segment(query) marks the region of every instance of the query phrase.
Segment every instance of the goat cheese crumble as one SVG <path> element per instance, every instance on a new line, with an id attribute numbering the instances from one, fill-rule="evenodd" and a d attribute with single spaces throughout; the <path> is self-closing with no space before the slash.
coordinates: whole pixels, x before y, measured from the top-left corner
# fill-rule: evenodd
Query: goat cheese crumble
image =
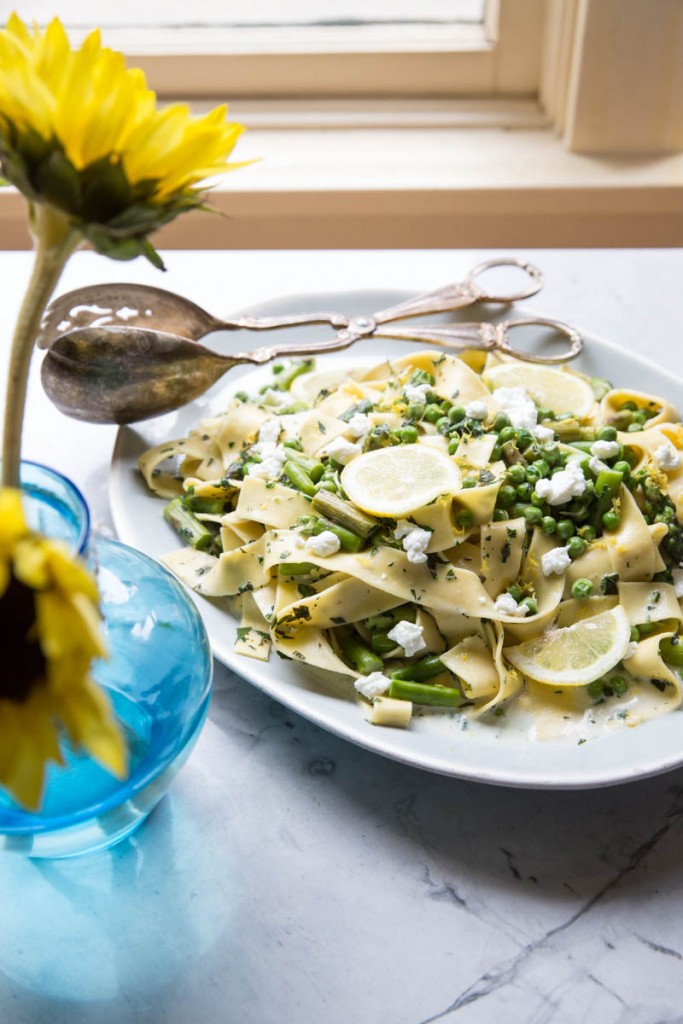
<path id="1" fill-rule="evenodd" d="M 525 389 L 517 387 L 502 387 L 494 390 L 493 397 L 500 411 L 504 412 L 508 417 L 512 426 L 516 429 L 525 429 L 531 431 L 537 426 L 538 411 Z"/>
<path id="2" fill-rule="evenodd" d="M 355 413 L 349 420 L 347 426 L 347 433 L 356 440 L 362 437 L 370 430 L 370 419 L 366 414 L 360 413 Z"/>
<path id="3" fill-rule="evenodd" d="M 572 498 L 582 496 L 586 489 L 586 481 L 579 461 L 574 460 L 567 463 L 566 467 L 550 478 L 545 478 L 538 480 L 535 486 L 535 493 L 541 498 L 545 500 L 552 506 L 563 504 L 567 502 Z"/>
<path id="4" fill-rule="evenodd" d="M 362 449 L 359 444 L 351 442 L 345 438 L 340 436 L 331 441 L 323 453 L 333 459 L 340 464 L 345 465 L 361 453 Z"/>
<path id="5" fill-rule="evenodd" d="M 540 557 L 542 570 L 545 576 L 549 576 L 553 574 L 563 574 L 572 562 L 568 552 L 568 546 L 554 548 Z"/>
<path id="6" fill-rule="evenodd" d="M 423 404 L 427 402 L 427 395 L 432 389 L 429 384 L 422 384 L 416 385 L 406 384 L 403 389 L 404 395 L 409 403 Z"/>
<path id="7" fill-rule="evenodd" d="M 403 648 L 406 657 L 411 657 L 416 654 L 421 650 L 426 648 L 426 644 L 423 637 L 423 628 L 416 624 L 401 620 L 386 634 L 390 639 Z"/>
<path id="8" fill-rule="evenodd" d="M 382 673 L 377 671 L 363 677 L 358 678 L 354 682 L 354 687 L 358 692 L 369 700 L 371 700 L 386 693 L 391 684 L 391 680 Z"/>
<path id="9" fill-rule="evenodd" d="M 653 454 L 654 459 L 657 465 L 661 470 L 668 471 L 680 468 L 681 464 L 681 455 L 670 443 L 666 443 L 657 448 Z"/>
<path id="10" fill-rule="evenodd" d="M 494 606 L 497 612 L 504 615 L 520 617 L 525 617 L 527 613 L 527 607 L 518 603 L 511 594 L 503 593 L 496 600 Z"/>
<path id="11" fill-rule="evenodd" d="M 402 546 L 407 554 L 408 561 L 414 564 L 422 563 L 427 561 L 426 551 L 431 538 L 431 532 L 416 526 L 406 520 L 400 520 L 394 532 L 394 537 L 402 542 Z"/>
<path id="12" fill-rule="evenodd" d="M 591 454 L 599 459 L 605 459 L 614 457 L 619 453 L 620 447 L 620 443 L 616 441 L 596 440 L 591 446 Z"/>
<path id="13" fill-rule="evenodd" d="M 311 536 L 306 540 L 305 547 L 313 553 L 321 557 L 328 557 L 340 550 L 340 540 L 332 531 L 326 530 L 319 534 Z"/>
<path id="14" fill-rule="evenodd" d="M 479 420 L 485 420 L 488 414 L 488 407 L 483 401 L 475 400 L 467 404 L 465 411 L 468 418 Z"/>
<path id="15" fill-rule="evenodd" d="M 253 446 L 253 450 L 261 456 L 261 463 L 253 463 L 248 466 L 248 475 L 257 478 L 268 480 L 276 479 L 281 475 L 285 461 L 287 461 L 287 454 L 281 446 L 260 442 Z"/>
<path id="16" fill-rule="evenodd" d="M 281 424 L 278 418 L 274 417 L 262 424 L 259 431 L 257 443 L 253 446 L 254 450 L 258 450 L 260 455 L 259 445 L 276 445 L 281 431 Z"/>

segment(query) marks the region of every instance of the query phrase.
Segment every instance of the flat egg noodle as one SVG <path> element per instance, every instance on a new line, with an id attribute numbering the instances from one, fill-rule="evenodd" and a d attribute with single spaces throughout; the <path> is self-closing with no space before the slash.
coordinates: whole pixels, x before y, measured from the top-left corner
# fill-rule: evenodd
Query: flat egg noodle
<path id="1" fill-rule="evenodd" d="M 512 520 L 488 523 L 481 529 L 480 552 L 480 560 L 481 572 L 484 577 L 484 586 L 491 597 L 495 599 L 499 595 L 507 590 L 508 586 L 516 581 L 520 574 L 523 555 L 523 547 L 526 534 L 526 525 L 524 517 Z"/>

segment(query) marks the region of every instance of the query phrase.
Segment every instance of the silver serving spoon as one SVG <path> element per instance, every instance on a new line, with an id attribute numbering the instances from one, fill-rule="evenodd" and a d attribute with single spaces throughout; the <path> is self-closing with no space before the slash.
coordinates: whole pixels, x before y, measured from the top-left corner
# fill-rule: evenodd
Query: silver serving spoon
<path id="1" fill-rule="evenodd" d="M 136 327 L 159 330 L 195 341 L 214 331 L 245 329 L 258 331 L 326 322 L 336 329 L 352 326 L 354 318 L 343 313 L 326 311 L 280 316 L 239 316 L 229 319 L 219 319 L 184 297 L 155 287 L 136 284 L 113 283 L 86 286 L 67 293 L 53 301 L 46 311 L 37 340 L 39 348 L 49 348 L 57 338 L 74 330 L 90 327 Z M 373 320 L 378 324 L 409 317 L 464 308 L 476 302 L 508 304 L 531 297 L 541 289 L 544 280 L 539 269 L 525 261 L 514 258 L 495 258 L 478 265 L 461 281 L 408 300 L 374 315 Z M 500 267 L 513 268 L 523 273 L 522 285 L 516 292 L 491 292 L 478 279 L 487 271 Z"/>
<path id="2" fill-rule="evenodd" d="M 201 395 L 230 369 L 239 363 L 260 365 L 282 356 L 308 355 L 345 349 L 363 338 L 379 332 L 372 318 L 358 318 L 329 341 L 266 347 L 230 356 L 220 355 L 193 341 L 169 333 L 133 327 L 92 327 L 73 331 L 57 339 L 48 350 L 42 364 L 42 382 L 47 395 L 60 410 L 71 417 L 91 422 L 123 424 L 138 421 L 177 409 Z M 418 340 L 447 349 L 499 349 L 536 362 L 557 363 L 573 358 L 581 351 L 582 339 L 573 327 L 558 321 L 540 317 L 494 324 L 482 322 L 396 330 L 402 340 Z M 510 330 L 531 324 L 549 328 L 563 335 L 570 342 L 567 351 L 551 357 L 540 357 L 516 352 L 509 340 Z M 388 330 L 380 336 L 392 337 Z"/>

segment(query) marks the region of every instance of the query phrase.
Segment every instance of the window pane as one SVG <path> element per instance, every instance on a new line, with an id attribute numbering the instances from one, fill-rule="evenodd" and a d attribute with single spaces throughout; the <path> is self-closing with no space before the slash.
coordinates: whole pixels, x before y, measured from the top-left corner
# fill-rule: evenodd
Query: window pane
<path id="1" fill-rule="evenodd" d="M 94 26 L 124 28 L 169 28 L 236 27 L 245 28 L 310 26 L 314 27 L 393 26 L 428 26 L 451 28 L 458 25 L 482 24 L 486 0 L 251 0 L 202 0 L 201 4 L 189 8 L 186 0 L 166 0 L 141 4 L 138 0 L 118 0 L 114 6 L 110 0 L 90 0 L 86 5 L 80 0 L 61 0 L 59 7 L 60 18 L 70 27 L 85 28 Z M 54 0 L 38 0 L 32 4 L 31 16 L 43 24 L 53 16 L 55 9 Z"/>

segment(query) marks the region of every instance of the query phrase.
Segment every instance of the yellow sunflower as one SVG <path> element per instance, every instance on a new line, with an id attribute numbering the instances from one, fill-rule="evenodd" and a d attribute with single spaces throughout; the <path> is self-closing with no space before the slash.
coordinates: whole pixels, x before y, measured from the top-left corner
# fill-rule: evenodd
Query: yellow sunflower
<path id="1" fill-rule="evenodd" d="M 195 187 L 209 176 L 237 167 L 227 159 L 244 127 L 227 121 L 225 105 L 200 118 L 193 118 L 188 107 L 179 103 L 160 110 L 141 70 L 127 67 L 122 55 L 101 45 L 99 30 L 91 33 L 79 49 L 72 49 L 62 23 L 56 17 L 43 32 L 37 25 L 28 28 L 15 13 L 0 32 L 0 160 L 6 177 L 34 203 L 46 203 L 66 214 L 72 224 L 100 252 L 124 260 L 142 253 L 158 261 L 146 235 L 188 209 L 201 205 L 202 197 Z"/>
<path id="2" fill-rule="evenodd" d="M 29 203 L 29 222 L 35 249 L 35 265 L 15 330 L 9 366 L 3 440 L 1 483 L 18 486 L 21 433 L 30 360 L 41 318 L 68 258 L 86 240 L 101 254 L 126 261 L 142 254 L 163 270 L 163 263 L 149 240 L 149 234 L 187 210 L 205 207 L 200 185 L 209 177 L 242 165 L 227 161 L 244 126 L 227 121 L 225 105 L 195 119 L 186 105 L 176 104 L 160 110 L 141 70 L 127 68 L 122 55 L 101 45 L 99 31 L 92 32 L 78 49 L 72 47 L 61 22 L 56 17 L 45 30 L 27 25 L 14 13 L 0 32 L 0 172 L 25 195 Z"/>
<path id="3" fill-rule="evenodd" d="M 46 763 L 52 761 L 63 764 L 59 741 L 63 734 L 75 748 L 84 750 L 115 776 L 124 778 L 127 771 L 127 753 L 123 738 L 110 709 L 108 699 L 89 676 L 92 659 L 107 656 L 100 630 L 97 584 L 83 563 L 71 557 L 66 546 L 30 532 L 23 517 L 20 492 L 9 487 L 0 490 L 0 743 L 0 782 L 18 803 L 34 811 L 41 804 Z"/>

